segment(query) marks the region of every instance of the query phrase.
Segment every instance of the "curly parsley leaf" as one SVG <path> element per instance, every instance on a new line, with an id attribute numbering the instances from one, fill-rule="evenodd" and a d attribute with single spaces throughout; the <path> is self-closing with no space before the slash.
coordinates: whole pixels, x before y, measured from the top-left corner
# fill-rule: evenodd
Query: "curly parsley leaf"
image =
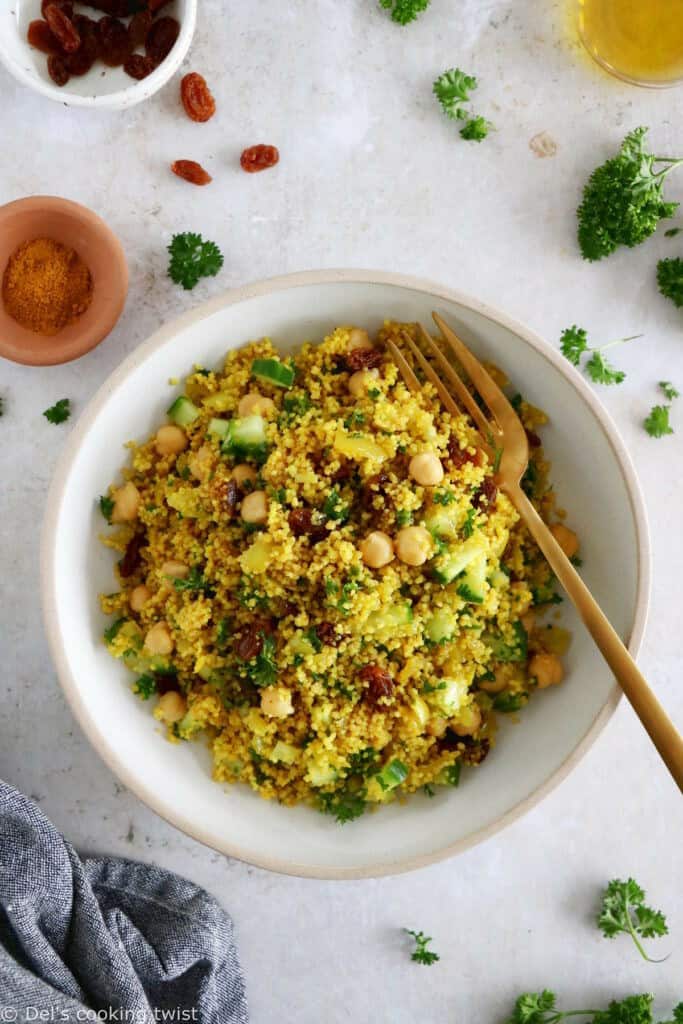
<path id="1" fill-rule="evenodd" d="M 433 84 L 433 92 L 441 106 L 444 114 L 451 119 L 465 120 L 468 115 L 462 106 L 470 100 L 470 92 L 477 88 L 478 82 L 475 76 L 468 75 L 458 68 L 451 68 L 442 73 Z"/>
<path id="2" fill-rule="evenodd" d="M 492 123 L 483 116 L 479 115 L 469 119 L 460 131 L 460 136 L 467 141 L 473 141 L 480 142 L 488 136 L 489 132 L 493 127 Z"/>
<path id="3" fill-rule="evenodd" d="M 548 989 L 541 992 L 524 993 L 518 997 L 513 1013 L 505 1024 L 559 1024 L 571 1018 L 585 1018 L 585 1024 L 653 1024 L 652 1009 L 653 996 L 649 994 L 641 994 L 630 996 L 618 1001 L 612 1001 L 606 1010 L 558 1010 L 555 994 Z"/>
<path id="4" fill-rule="evenodd" d="M 105 643 L 109 644 L 113 642 L 121 628 L 127 620 L 125 617 L 121 617 L 113 622 L 113 623 L 103 631 L 103 636 Z"/>
<path id="5" fill-rule="evenodd" d="M 660 293 L 669 299 L 679 308 L 683 306 L 683 258 L 667 258 L 659 261 L 657 265 L 657 281 Z"/>
<path id="6" fill-rule="evenodd" d="M 215 276 L 223 266 L 224 258 L 215 242 L 203 240 L 202 235 L 186 232 L 174 235 L 168 249 L 171 258 L 169 264 L 168 273 L 172 280 L 187 290 L 193 289 L 201 278 L 207 276 Z"/>
<path id="7" fill-rule="evenodd" d="M 643 422 L 644 428 L 649 435 L 654 438 L 660 438 L 663 436 L 674 433 L 673 429 L 670 425 L 669 417 L 670 407 L 663 405 L 654 405 Z"/>
<path id="8" fill-rule="evenodd" d="M 110 525 L 114 506 L 114 501 L 109 495 L 102 495 L 99 499 L 99 507 L 102 515 Z"/>
<path id="9" fill-rule="evenodd" d="M 613 938 L 618 934 L 623 933 L 630 935 L 642 957 L 646 960 L 653 962 L 644 949 L 638 938 L 651 938 L 668 934 L 668 929 L 664 914 L 645 905 L 645 892 L 631 877 L 626 882 L 619 879 L 612 879 L 603 894 L 600 910 L 597 921 L 599 928 L 606 937 Z"/>
<path id="10" fill-rule="evenodd" d="M 585 329 L 573 325 L 565 329 L 560 336 L 560 347 L 563 354 L 574 366 L 579 366 L 581 355 L 588 350 L 587 333 Z"/>
<path id="11" fill-rule="evenodd" d="M 255 686 L 264 687 L 275 685 L 277 678 L 277 665 L 275 661 L 276 646 L 274 638 L 267 634 L 263 639 L 261 651 L 249 662 L 248 671 L 249 678 Z"/>
<path id="12" fill-rule="evenodd" d="M 471 537 L 474 531 L 474 522 L 476 518 L 478 510 L 476 508 L 470 507 L 466 513 L 466 517 L 461 529 L 462 535 L 465 540 Z"/>
<path id="13" fill-rule="evenodd" d="M 599 350 L 595 350 L 585 365 L 584 369 L 594 383 L 606 385 L 619 384 L 625 379 L 625 373 L 612 367 Z"/>
<path id="14" fill-rule="evenodd" d="M 365 791 L 361 789 L 356 791 L 344 789 L 329 793 L 320 793 L 318 800 L 318 807 L 321 813 L 332 815 L 339 824 L 344 824 L 361 817 L 366 808 Z"/>
<path id="15" fill-rule="evenodd" d="M 432 937 L 427 936 L 421 931 L 417 932 L 409 929 L 404 929 L 415 941 L 415 948 L 411 955 L 411 960 L 424 965 L 431 965 L 441 959 L 437 953 L 427 948 L 432 941 Z"/>
<path id="16" fill-rule="evenodd" d="M 381 7 L 391 12 L 392 20 L 398 24 L 405 25 L 413 21 L 423 12 L 428 8 L 431 0 L 379 0 Z"/>
<path id="17" fill-rule="evenodd" d="M 372 775 L 379 766 L 379 753 L 374 747 L 368 747 L 349 755 L 348 770 L 350 774 L 366 776 Z"/>
<path id="18" fill-rule="evenodd" d="M 70 403 L 70 399 L 65 398 L 57 401 L 54 405 L 43 412 L 43 414 L 48 421 L 53 424 L 60 424 L 68 420 L 71 414 Z"/>
<path id="19" fill-rule="evenodd" d="M 666 202 L 663 197 L 663 187 L 666 175 L 682 161 L 658 157 L 648 152 L 645 139 L 648 129 L 640 126 L 627 135 L 618 154 L 594 170 L 584 188 L 582 201 L 577 210 L 579 247 L 584 258 L 591 261 L 599 260 L 611 254 L 620 245 L 632 247 L 641 243 L 654 232 L 660 220 L 674 215 L 680 204 L 673 202 Z M 661 170 L 656 170 L 654 164 L 665 164 Z"/>
<path id="20" fill-rule="evenodd" d="M 143 700 L 147 700 L 157 692 L 157 685 L 154 676 L 148 673 L 144 673 L 137 680 L 133 687 L 133 691 Z"/>
<path id="21" fill-rule="evenodd" d="M 680 392 L 675 388 L 671 382 L 665 381 L 659 381 L 658 383 L 659 387 L 667 399 L 667 400 L 671 401 L 680 396 Z"/>
<path id="22" fill-rule="evenodd" d="M 176 590 L 182 592 L 186 591 L 202 593 L 209 597 L 214 596 L 214 590 L 210 583 L 205 579 L 199 567 L 195 566 L 188 572 L 187 576 L 180 578 L 173 578 L 173 585 Z"/>

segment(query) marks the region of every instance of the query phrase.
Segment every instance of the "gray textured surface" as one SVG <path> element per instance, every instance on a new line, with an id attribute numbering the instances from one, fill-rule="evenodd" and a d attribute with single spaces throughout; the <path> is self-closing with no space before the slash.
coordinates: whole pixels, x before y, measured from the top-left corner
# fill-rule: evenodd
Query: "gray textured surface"
<path id="1" fill-rule="evenodd" d="M 683 406 L 675 412 L 678 434 L 652 442 L 639 426 L 663 377 L 683 385 L 683 319 L 655 290 L 654 262 L 682 246 L 662 237 L 593 267 L 578 259 L 573 238 L 577 193 L 587 172 L 615 148 L 627 128 L 651 124 L 656 150 L 673 154 L 680 150 L 680 93 L 638 91 L 603 77 L 568 37 L 564 1 L 436 0 L 420 22 L 401 31 L 375 9 L 374 0 L 253 1 L 239 5 L 203 0 L 198 32 L 187 66 L 205 73 L 214 87 L 220 112 L 209 125 L 192 125 L 179 114 L 175 84 L 142 107 L 121 115 L 68 110 L 23 91 L 1 70 L 3 146 L 0 152 L 0 202 L 37 192 L 60 194 L 92 206 L 118 231 L 130 259 L 132 285 L 127 310 L 113 335 L 98 350 L 71 366 L 44 370 L 1 364 L 0 387 L 7 411 L 0 425 L 0 634 L 3 699 L 0 705 L 0 776 L 32 795 L 79 847 L 154 860 L 203 884 L 229 908 L 236 921 L 255 1024 L 372 1021 L 402 1024 L 499 1020 L 519 989 L 551 984 L 583 1004 L 632 990 L 655 990 L 665 1010 L 682 997 L 681 800 L 627 707 L 622 706 L 597 745 L 567 781 L 529 816 L 477 850 L 417 874 L 375 882 L 319 883 L 276 877 L 216 855 L 172 830 L 123 790 L 86 744 L 61 697 L 43 638 L 38 599 L 38 538 L 47 483 L 67 429 L 50 426 L 39 413 L 58 398 L 71 395 L 76 413 L 120 360 L 163 321 L 232 285 L 281 272 L 327 266 L 379 267 L 432 277 L 499 306 L 556 342 L 560 329 L 576 320 L 601 340 L 643 331 L 646 336 L 618 353 L 629 379 L 619 388 L 600 392 L 630 447 L 644 488 L 654 542 L 654 595 L 641 665 L 679 724 L 683 719 L 679 664 Z M 660 946 L 675 955 L 658 967 L 644 965 L 624 943 L 602 941 L 590 922 L 597 888 L 611 875 L 635 873 L 669 912 L 673 935 Z M 463 143 L 429 96 L 434 75 L 454 63 L 481 76 L 476 106 L 495 121 L 498 131 L 481 146 Z M 198 230 L 218 241 L 227 256 L 223 275 L 186 295 L 166 280 L 164 247 L 173 231 Z M 236 164 L 242 147 L 261 140 L 279 145 L 283 160 L 275 172 L 247 177 Z M 408 960 L 400 926 L 422 928 L 434 937 L 443 960 L 427 972 Z M 167 164 L 180 156 L 201 159 L 215 176 L 214 185 L 196 192 L 169 176 Z M 557 142 L 556 156 L 540 159 L 529 141 L 544 130 Z M 671 193 L 683 197 L 681 177 Z"/>

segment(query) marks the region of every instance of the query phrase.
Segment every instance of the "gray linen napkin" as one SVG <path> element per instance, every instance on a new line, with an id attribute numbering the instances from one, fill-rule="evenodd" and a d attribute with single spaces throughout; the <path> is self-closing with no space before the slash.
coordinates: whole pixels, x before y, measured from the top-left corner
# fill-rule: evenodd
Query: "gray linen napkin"
<path id="1" fill-rule="evenodd" d="M 114 858 L 80 859 L 73 848 L 29 799 L 0 781 L 0 1022 L 27 1021 L 127 1021 L 143 1024 L 159 1021 L 198 1021 L 202 1024 L 248 1024 L 244 984 L 235 944 L 231 919 L 210 895 L 183 878 L 156 867 Z"/>

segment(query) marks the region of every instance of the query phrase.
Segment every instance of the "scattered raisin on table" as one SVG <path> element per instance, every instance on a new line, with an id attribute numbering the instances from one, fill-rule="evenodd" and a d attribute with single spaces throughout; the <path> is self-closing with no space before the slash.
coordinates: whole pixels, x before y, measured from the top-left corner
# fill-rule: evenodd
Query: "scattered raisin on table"
<path id="1" fill-rule="evenodd" d="M 147 9 L 142 9 L 133 16 L 128 26 L 128 37 L 131 52 L 144 45 L 148 33 L 152 24 L 152 13 Z"/>
<path id="2" fill-rule="evenodd" d="M 157 65 L 150 57 L 140 54 L 133 54 L 128 57 L 123 66 L 125 72 L 131 77 L 137 80 L 141 80 L 145 78 L 155 70 Z"/>
<path id="3" fill-rule="evenodd" d="M 132 576 L 139 567 L 142 561 L 142 557 L 141 552 L 146 542 L 145 534 L 141 532 L 136 532 L 128 543 L 123 557 L 118 564 L 120 577 L 127 578 Z"/>
<path id="4" fill-rule="evenodd" d="M 178 37 L 180 30 L 180 25 L 176 19 L 168 16 L 164 16 L 154 21 L 145 41 L 146 54 L 159 64 L 168 56 Z"/>
<path id="5" fill-rule="evenodd" d="M 249 173 L 253 173 L 261 171 L 276 165 L 279 161 L 279 151 L 275 146 L 259 144 L 244 150 L 241 155 L 240 162 L 242 169 Z"/>
<path id="6" fill-rule="evenodd" d="M 187 116 L 193 121 L 203 123 L 207 121 L 216 113 L 216 103 L 203 76 L 194 71 L 184 76 L 181 82 L 181 100 Z"/>
<path id="7" fill-rule="evenodd" d="M 50 55 L 47 62 L 47 66 L 50 77 L 56 85 L 61 87 L 67 84 L 70 78 L 70 75 L 65 62 L 64 58 L 58 55 Z"/>
<path id="8" fill-rule="evenodd" d="M 61 54 L 61 48 L 58 40 L 51 30 L 47 22 L 40 19 L 30 22 L 27 32 L 27 40 L 29 44 L 47 55 L 57 54 Z"/>
<path id="9" fill-rule="evenodd" d="M 60 7 L 53 3 L 49 3 L 45 8 L 45 18 L 50 29 L 57 39 L 63 51 L 68 54 L 73 53 L 80 47 L 81 39 L 71 19 Z"/>
<path id="10" fill-rule="evenodd" d="M 100 43 L 100 57 L 105 64 L 112 67 L 122 66 L 130 53 L 130 49 L 127 28 L 120 20 L 110 16 L 104 16 L 98 23 Z"/>
<path id="11" fill-rule="evenodd" d="M 358 348 L 352 350 L 345 355 L 344 359 L 344 363 L 347 369 L 351 372 L 379 367 L 384 359 L 382 351 L 372 348 Z"/>
<path id="12" fill-rule="evenodd" d="M 198 163 L 191 160 L 183 159 L 175 161 L 171 166 L 171 169 L 175 175 L 192 184 L 202 186 L 209 184 L 213 179 L 209 173 Z"/>
<path id="13" fill-rule="evenodd" d="M 368 684 L 364 694 L 364 700 L 376 708 L 381 698 L 392 698 L 394 689 L 394 683 L 390 674 L 378 665 L 373 663 L 364 666 L 359 673 L 359 678 Z"/>

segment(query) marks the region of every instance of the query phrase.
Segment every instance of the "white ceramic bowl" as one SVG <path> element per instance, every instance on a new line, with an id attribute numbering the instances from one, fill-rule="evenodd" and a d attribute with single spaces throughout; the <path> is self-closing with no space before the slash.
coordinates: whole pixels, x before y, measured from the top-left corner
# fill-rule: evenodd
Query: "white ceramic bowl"
<path id="1" fill-rule="evenodd" d="M 327 271 L 294 275 L 248 286 L 219 297 L 159 330 L 115 371 L 91 402 L 68 440 L 48 497 L 42 556 L 42 588 L 46 626 L 51 650 L 65 694 L 90 741 L 123 783 L 168 821 L 215 849 L 278 872 L 330 878 L 373 876 L 408 870 L 453 854 L 489 836 L 533 806 L 568 774 L 602 729 L 617 704 L 618 690 L 599 653 L 567 604 L 562 606 L 565 623 L 574 631 L 565 684 L 534 699 L 516 723 L 504 722 L 499 744 L 479 770 L 466 772 L 459 790 L 441 790 L 432 800 L 417 794 L 404 805 L 394 804 L 344 827 L 306 807 L 286 808 L 259 798 L 245 786 L 222 787 L 210 780 L 208 751 L 199 743 L 169 745 L 146 705 L 131 693 L 130 675 L 106 653 L 101 638 L 105 623 L 96 595 L 112 590 L 113 555 L 96 540 L 103 524 L 95 502 L 125 462 L 124 441 L 153 433 L 169 403 L 168 377 L 182 378 L 196 362 L 218 366 L 227 349 L 267 334 L 286 349 L 306 339 L 317 340 L 337 324 L 353 322 L 376 329 L 385 317 L 428 322 L 434 308 L 456 327 L 476 352 L 502 366 L 531 402 L 549 411 L 551 423 L 542 431 L 560 501 L 581 538 L 585 579 L 635 656 L 641 643 L 649 594 L 649 548 L 644 506 L 629 458 L 612 423 L 583 379 L 563 358 L 529 330 L 477 302 L 439 286 L 394 275 L 360 271 Z"/>
<path id="2" fill-rule="evenodd" d="M 41 0 L 14 0 L 14 2 L 0 4 L 0 60 L 19 82 L 56 101 L 68 105 L 94 108 L 123 109 L 130 107 L 150 97 L 166 84 L 179 68 L 189 49 L 194 33 L 197 14 L 197 0 L 174 0 L 162 12 L 177 18 L 181 26 L 180 34 L 171 52 L 153 73 L 141 81 L 134 80 L 120 68 L 108 68 L 99 61 L 88 74 L 80 77 L 72 77 L 65 87 L 57 87 L 48 74 L 46 55 L 29 45 L 26 38 L 28 23 L 40 16 Z M 95 12 L 95 17 L 102 17 L 101 12 Z"/>

